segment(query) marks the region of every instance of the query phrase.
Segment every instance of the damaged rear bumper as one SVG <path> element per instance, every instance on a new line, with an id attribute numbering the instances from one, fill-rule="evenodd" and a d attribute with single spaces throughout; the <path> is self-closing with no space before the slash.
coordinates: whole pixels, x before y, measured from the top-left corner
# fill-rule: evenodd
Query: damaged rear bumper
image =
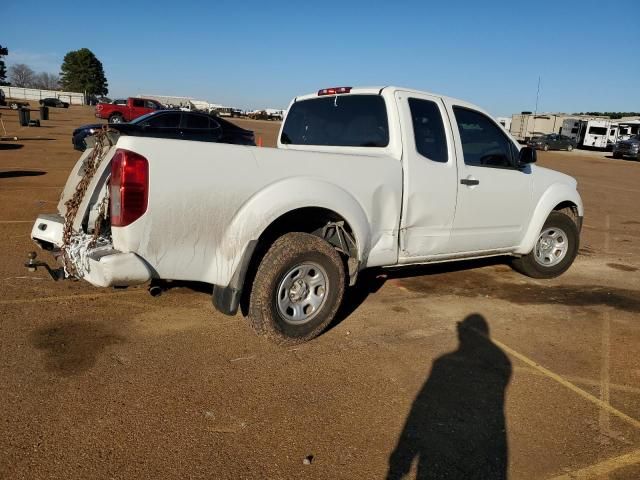
<path id="1" fill-rule="evenodd" d="M 82 254 L 83 261 L 81 278 L 96 286 L 103 287 L 119 287 L 143 284 L 152 279 L 152 269 L 143 259 L 134 253 L 128 252 L 121 252 L 115 249 L 110 245 L 103 245 L 92 249 L 88 247 Z M 64 221 L 60 215 L 50 214 L 38 215 L 31 233 L 31 238 L 43 249 L 51 252 L 61 264 L 61 252 Z"/>

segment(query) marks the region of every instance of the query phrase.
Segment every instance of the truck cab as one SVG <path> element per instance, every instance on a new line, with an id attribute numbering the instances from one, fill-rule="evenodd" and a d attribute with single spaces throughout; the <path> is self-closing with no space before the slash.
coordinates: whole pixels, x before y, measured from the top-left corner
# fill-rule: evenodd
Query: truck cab
<path id="1" fill-rule="evenodd" d="M 106 119 L 111 123 L 120 123 L 127 122 L 146 114 L 154 111 L 163 109 L 165 107 L 156 100 L 133 97 L 129 97 L 125 105 L 112 103 L 100 103 L 96 105 L 95 114 L 96 118 Z"/>

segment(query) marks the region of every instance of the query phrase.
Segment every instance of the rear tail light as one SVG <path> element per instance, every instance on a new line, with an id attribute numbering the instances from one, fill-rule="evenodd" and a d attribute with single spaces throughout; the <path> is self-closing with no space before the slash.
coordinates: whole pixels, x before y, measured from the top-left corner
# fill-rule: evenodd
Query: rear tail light
<path id="1" fill-rule="evenodd" d="M 332 95 L 339 94 L 343 94 L 350 93 L 352 87 L 331 87 L 333 88 L 329 88 L 323 89 L 318 91 L 318 96 Z"/>
<path id="2" fill-rule="evenodd" d="M 111 226 L 121 227 L 129 225 L 142 216 L 147 211 L 149 175 L 147 159 L 136 153 L 122 149 L 118 149 L 111 161 L 110 200 Z"/>

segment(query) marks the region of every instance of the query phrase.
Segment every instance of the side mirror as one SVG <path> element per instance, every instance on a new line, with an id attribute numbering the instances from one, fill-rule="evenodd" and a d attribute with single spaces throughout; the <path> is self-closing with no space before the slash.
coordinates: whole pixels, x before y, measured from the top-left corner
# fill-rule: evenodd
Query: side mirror
<path id="1" fill-rule="evenodd" d="M 528 164 L 535 163 L 537 160 L 537 154 L 536 149 L 528 146 L 524 146 L 519 153 L 519 158 L 518 162 L 519 166 L 524 166 Z"/>

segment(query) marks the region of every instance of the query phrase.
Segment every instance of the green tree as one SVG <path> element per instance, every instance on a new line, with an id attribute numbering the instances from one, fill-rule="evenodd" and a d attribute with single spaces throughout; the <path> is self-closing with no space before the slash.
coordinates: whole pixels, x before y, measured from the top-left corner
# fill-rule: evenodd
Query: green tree
<path id="1" fill-rule="evenodd" d="M 5 63 L 3 57 L 7 55 L 8 55 L 8 50 L 7 48 L 0 45 L 0 86 L 6 85 L 10 85 L 9 84 L 6 80 L 7 71 Z"/>
<path id="2" fill-rule="evenodd" d="M 91 95 L 106 95 L 108 92 L 108 85 L 102 64 L 88 48 L 83 48 L 78 50 L 69 52 L 65 55 L 61 68 L 60 83 L 63 89 L 70 91 L 81 92 Z"/>

